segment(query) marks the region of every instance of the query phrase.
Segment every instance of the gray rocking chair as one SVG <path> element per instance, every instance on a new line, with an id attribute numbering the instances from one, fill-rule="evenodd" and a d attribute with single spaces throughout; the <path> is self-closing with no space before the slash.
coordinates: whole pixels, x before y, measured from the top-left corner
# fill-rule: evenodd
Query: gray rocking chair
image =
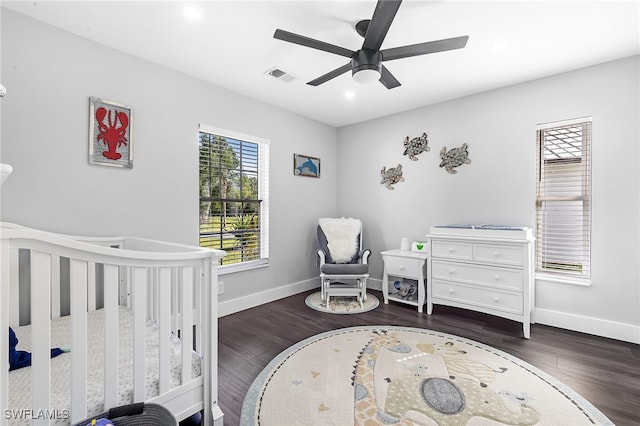
<path id="1" fill-rule="evenodd" d="M 366 282 L 369 275 L 368 255 L 372 252 L 368 249 L 362 249 L 362 224 L 359 219 L 347 218 L 321 218 L 317 227 L 317 238 L 319 247 L 317 251 L 320 263 L 321 297 L 329 305 L 331 296 L 351 296 L 356 297 L 362 308 L 366 297 Z"/>

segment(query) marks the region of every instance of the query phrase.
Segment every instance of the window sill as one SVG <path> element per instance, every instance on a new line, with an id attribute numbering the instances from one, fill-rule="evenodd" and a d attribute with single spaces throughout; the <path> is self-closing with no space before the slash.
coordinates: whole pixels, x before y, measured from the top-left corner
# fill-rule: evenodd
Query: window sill
<path id="1" fill-rule="evenodd" d="M 269 263 L 268 259 L 261 259 L 254 261 L 241 263 L 237 264 L 223 265 L 218 267 L 218 275 L 226 275 L 234 273 L 246 271 L 261 268 L 268 267 Z"/>
<path id="2" fill-rule="evenodd" d="M 547 273 L 535 273 L 535 279 L 538 280 L 557 283 L 587 287 L 591 286 L 591 281 L 590 279 L 575 277 L 566 276 Z"/>

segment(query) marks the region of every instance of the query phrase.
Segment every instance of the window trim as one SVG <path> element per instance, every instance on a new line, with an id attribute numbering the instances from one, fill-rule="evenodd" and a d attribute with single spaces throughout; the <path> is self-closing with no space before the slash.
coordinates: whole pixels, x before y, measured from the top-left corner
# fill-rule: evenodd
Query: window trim
<path id="1" fill-rule="evenodd" d="M 557 283 L 562 284 L 579 286 L 586 287 L 591 287 L 591 278 L 573 277 L 559 273 L 550 272 L 544 271 L 536 271 L 535 275 L 535 279 L 541 281 Z"/>
<path id="2" fill-rule="evenodd" d="M 260 258 L 258 259 L 225 265 L 219 265 L 218 269 L 220 275 L 224 275 L 269 266 L 269 152 L 270 140 L 265 138 L 260 137 L 220 128 L 200 123 L 198 133 L 202 132 L 224 137 L 240 141 L 254 143 L 258 145 L 259 158 L 258 159 L 258 199 L 263 200 L 259 203 L 260 207 L 260 240 L 261 244 L 260 249 Z M 200 229 L 198 224 L 198 235 L 200 235 Z M 200 195 L 197 200 L 200 202 Z"/>

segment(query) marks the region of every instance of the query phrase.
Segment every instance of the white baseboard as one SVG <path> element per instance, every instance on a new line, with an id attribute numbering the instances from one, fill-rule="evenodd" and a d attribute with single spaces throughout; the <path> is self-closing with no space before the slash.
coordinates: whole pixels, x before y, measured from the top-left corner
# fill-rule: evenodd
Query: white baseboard
<path id="1" fill-rule="evenodd" d="M 319 278 L 315 278 L 307 280 L 282 286 L 262 292 L 218 303 L 218 316 L 221 317 L 237 312 L 267 303 L 286 297 L 319 287 Z"/>
<path id="2" fill-rule="evenodd" d="M 534 312 L 535 323 L 542 324 L 565 329 L 594 335 L 633 343 L 640 344 L 640 326 L 621 323 L 544 309 L 536 308 Z M 221 317 L 290 296 L 319 287 L 317 277 L 307 280 L 282 286 L 269 290 L 239 298 L 219 303 L 218 315 Z M 370 278 L 367 283 L 368 287 L 374 290 L 381 290 L 382 280 Z"/>
<path id="3" fill-rule="evenodd" d="M 535 323 L 542 324 L 564 329 L 633 343 L 640 344 L 640 326 L 616 322 L 590 317 L 576 315 L 557 311 L 535 308 L 533 315 Z M 382 280 L 376 279 L 369 279 L 367 283 L 369 288 L 381 290 L 382 286 Z"/>
<path id="4" fill-rule="evenodd" d="M 542 324 L 565 329 L 584 333 L 638 344 L 640 344 L 640 326 L 616 322 L 550 310 L 535 308 L 534 313 L 535 323 Z"/>

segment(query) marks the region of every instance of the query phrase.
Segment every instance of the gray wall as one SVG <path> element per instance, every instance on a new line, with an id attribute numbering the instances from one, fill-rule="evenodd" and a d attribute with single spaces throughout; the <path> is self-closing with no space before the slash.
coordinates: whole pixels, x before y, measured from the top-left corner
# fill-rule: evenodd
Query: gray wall
<path id="1" fill-rule="evenodd" d="M 2 100 L 1 161 L 12 164 L 16 170 L 1 188 L 1 219 L 52 231 L 83 234 L 126 234 L 196 244 L 198 235 L 197 127 L 201 123 L 271 139 L 270 267 L 223 276 L 225 292 L 221 297 L 221 313 L 227 313 L 318 285 L 313 245 L 316 218 L 336 215 L 361 217 L 365 225 L 364 243 L 372 250 L 372 286 L 378 285 L 383 270 L 379 250 L 400 246 L 400 238 L 423 239 L 431 225 L 458 222 L 485 222 L 533 226 L 535 189 L 535 124 L 584 116 L 593 116 L 593 239 L 592 286 L 586 287 L 537 280 L 536 319 L 546 324 L 640 342 L 640 246 L 639 57 L 635 57 L 468 97 L 338 129 L 308 119 L 118 52 L 3 9 L 1 80 L 10 93 Z M 88 165 L 88 99 L 89 95 L 124 103 L 134 108 L 134 167 L 131 171 Z M 467 142 L 472 163 L 461 167 L 455 176 L 438 167 L 440 148 L 457 146 Z M 292 154 L 297 152 L 322 158 L 321 179 L 295 177 L 292 173 Z M 427 131 L 432 149 L 413 162 L 402 156 L 404 136 L 417 136 Z M 380 184 L 380 169 L 403 163 L 405 180 L 390 191 Z"/>
<path id="2" fill-rule="evenodd" d="M 271 267 L 223 276 L 225 292 L 220 298 L 221 302 L 265 291 L 287 284 L 304 281 L 316 274 L 312 242 L 318 216 L 336 215 L 336 129 L 127 55 L 7 10 L 2 9 L 2 81 L 9 95 L 2 99 L 1 162 L 13 165 L 14 171 L 1 187 L 1 219 L 55 232 L 95 235 L 132 235 L 198 245 L 198 152 L 197 135 L 199 123 L 270 139 L 271 227 Z M 115 169 L 88 164 L 88 99 L 90 95 L 132 106 L 134 113 L 134 169 Z M 294 176 L 292 170 L 294 152 L 320 157 L 322 161 L 322 178 L 314 179 Z"/>
<path id="3" fill-rule="evenodd" d="M 495 223 L 535 227 L 535 137 L 537 124 L 586 116 L 593 116 L 592 182 L 592 278 L 590 287 L 536 280 L 536 319 L 540 322 L 578 330 L 640 342 L 640 213 L 639 206 L 640 184 L 640 119 L 639 96 L 640 56 L 630 58 L 459 99 L 341 128 L 338 134 L 338 179 L 342 184 L 337 205 L 340 214 L 361 217 L 366 225 L 366 241 L 375 254 L 372 259 L 373 275 L 379 277 L 383 271 L 379 250 L 399 247 L 401 237 L 423 240 L 431 225 L 453 223 Z M 452 175 L 439 167 L 441 147 L 451 148 L 468 143 L 471 164 L 458 167 L 458 174 Z M 427 131 L 431 151 L 422 154 L 413 162 L 403 155 L 403 139 L 418 136 Z M 405 182 L 398 183 L 392 192 L 379 183 L 381 166 L 394 167 L 402 163 Z"/>

